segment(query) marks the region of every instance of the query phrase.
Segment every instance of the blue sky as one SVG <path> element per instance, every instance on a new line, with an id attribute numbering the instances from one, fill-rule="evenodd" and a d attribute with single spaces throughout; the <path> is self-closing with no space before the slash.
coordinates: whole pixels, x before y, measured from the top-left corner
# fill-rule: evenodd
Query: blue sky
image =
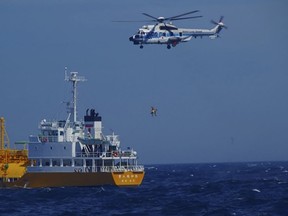
<path id="1" fill-rule="evenodd" d="M 95 108 L 103 118 L 104 131 L 107 135 L 111 129 L 120 135 L 122 147 L 132 146 L 137 150 L 142 163 L 183 163 L 288 160 L 288 82 L 287 63 L 288 57 L 287 2 L 283 0 L 271 1 L 231 1 L 227 0 L 177 1 L 159 1 L 155 0 L 139 1 L 125 0 L 121 1 L 63 0 L 40 1 L 36 0 L 1 0 L 0 5 L 0 26 L 1 30 L 0 43 L 0 86 L 1 98 L 0 115 L 6 119 L 6 127 L 12 144 L 18 140 L 26 140 L 30 134 L 37 134 L 37 126 L 41 119 L 66 119 L 65 106 L 60 102 L 70 100 L 71 87 L 69 83 L 64 82 L 64 66 L 73 71 L 77 71 L 89 80 L 79 85 L 79 117 L 84 116 L 86 108 Z M 128 39 L 144 23 L 115 23 L 111 20 L 139 20 L 146 19 L 141 13 L 167 17 L 187 12 L 200 9 L 199 15 L 204 15 L 199 19 L 178 21 L 173 24 L 180 27 L 203 28 L 212 28 L 211 19 L 216 20 L 223 14 L 225 23 L 229 28 L 221 32 L 221 38 L 214 40 L 207 38 L 192 40 L 169 50 L 163 45 L 148 45 L 142 50 L 132 44 Z M 158 107 L 158 117 L 152 118 L 149 112 L 152 105 Z"/>

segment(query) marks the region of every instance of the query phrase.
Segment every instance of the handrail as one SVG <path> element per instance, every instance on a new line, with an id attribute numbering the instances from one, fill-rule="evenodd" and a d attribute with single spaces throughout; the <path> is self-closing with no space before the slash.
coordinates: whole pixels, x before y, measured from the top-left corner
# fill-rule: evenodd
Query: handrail
<path id="1" fill-rule="evenodd" d="M 63 170 L 70 171 L 71 173 L 71 168 L 75 171 L 73 172 L 110 172 L 108 173 L 115 172 L 125 172 L 129 171 L 136 172 L 140 172 L 144 171 L 144 166 L 140 165 L 136 165 L 120 166 L 74 166 L 72 167 L 73 166 L 39 166 L 35 164 L 29 166 L 29 169 L 37 169 L 37 170 L 41 167 L 41 169 L 48 171 L 51 171 L 56 169 L 59 170 Z"/>
<path id="2" fill-rule="evenodd" d="M 15 149 L 7 149 L 3 150 L 0 150 L 0 155 L 4 155 L 8 154 L 12 156 L 27 156 L 28 154 L 28 150 L 26 149 L 17 150 Z"/>
<path id="3" fill-rule="evenodd" d="M 86 154 L 86 150 L 85 152 L 76 152 L 76 157 L 91 157 L 104 158 L 108 158 L 112 157 L 112 158 L 129 157 L 135 157 L 137 156 L 132 153 L 130 153 L 130 154 L 126 152 L 117 151 L 109 152 L 87 152 Z"/>
<path id="4" fill-rule="evenodd" d="M 44 136 L 46 135 L 39 135 L 38 137 L 41 143 L 54 142 L 58 142 L 58 135 Z"/>
<path id="5" fill-rule="evenodd" d="M 134 171 L 144 171 L 144 166 L 140 165 L 130 165 L 128 166 L 104 166 L 100 167 L 101 172 L 117 172 Z"/>

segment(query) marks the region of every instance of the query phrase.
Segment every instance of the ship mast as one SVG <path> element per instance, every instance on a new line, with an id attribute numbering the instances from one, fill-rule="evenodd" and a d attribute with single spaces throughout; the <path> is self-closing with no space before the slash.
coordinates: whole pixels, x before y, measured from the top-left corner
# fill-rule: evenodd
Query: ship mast
<path id="1" fill-rule="evenodd" d="M 73 122 L 76 122 L 77 120 L 77 82 L 81 81 L 82 82 L 86 81 L 88 80 L 84 78 L 86 77 L 78 76 L 78 72 L 70 72 L 70 76 L 67 75 L 67 67 L 65 67 L 65 81 L 67 81 L 72 82 L 73 86 L 73 91 L 72 89 L 73 97 L 73 105 L 72 109 L 73 117 Z"/>

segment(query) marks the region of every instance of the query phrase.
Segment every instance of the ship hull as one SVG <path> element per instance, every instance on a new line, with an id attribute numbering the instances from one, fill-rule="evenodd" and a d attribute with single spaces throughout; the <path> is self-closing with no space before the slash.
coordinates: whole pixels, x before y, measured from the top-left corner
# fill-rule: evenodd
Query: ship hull
<path id="1" fill-rule="evenodd" d="M 31 188 L 54 187 L 69 187 L 94 186 L 105 185 L 128 186 L 137 186 L 141 184 L 144 177 L 144 172 L 138 172 L 128 171 L 126 172 L 106 172 L 84 173 L 77 173 L 79 172 L 71 173 L 28 173 L 24 174 L 21 178 L 16 181 L 12 182 L 0 182 L 0 187 L 5 188 L 17 187 L 26 188 Z"/>

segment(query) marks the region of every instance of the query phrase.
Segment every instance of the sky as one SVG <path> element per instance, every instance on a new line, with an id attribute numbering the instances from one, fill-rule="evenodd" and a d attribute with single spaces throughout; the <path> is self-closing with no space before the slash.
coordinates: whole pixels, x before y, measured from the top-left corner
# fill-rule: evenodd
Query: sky
<path id="1" fill-rule="evenodd" d="M 93 108 L 102 115 L 104 132 L 107 136 L 112 130 L 120 136 L 122 148 L 131 147 L 138 152 L 140 163 L 149 164 L 174 163 L 197 163 L 275 161 L 286 161 L 288 157 L 288 78 L 287 63 L 288 57 L 287 0 L 256 0 L 252 1 L 210 0 L 180 1 L 166 0 L 149 0 L 143 1 L 125 0 L 121 1 L 107 0 L 103 1 L 91 0 L 0 0 L 0 116 L 4 116 L 11 145 L 18 140 L 28 140 L 29 135 L 38 133 L 38 124 L 43 119 L 66 119 L 67 115 L 63 101 L 71 100 L 71 83 L 64 82 L 64 69 L 66 65 L 69 71 L 78 71 L 79 75 L 87 77 L 87 82 L 79 83 L 78 94 L 78 117 L 82 120 L 87 108 Z M 142 50 L 128 40 L 144 23 L 116 23 L 112 20 L 140 20 L 147 19 L 141 13 L 147 13 L 157 17 L 161 16 L 168 17 L 198 9 L 203 18 L 173 22 L 177 27 L 213 29 L 212 19 L 216 21 L 223 15 L 228 29 L 221 30 L 221 37 L 215 40 L 207 38 L 197 38 L 168 50 L 165 45 L 146 45 Z M 158 110 L 157 117 L 150 117 L 150 106 L 155 106 Z"/>

